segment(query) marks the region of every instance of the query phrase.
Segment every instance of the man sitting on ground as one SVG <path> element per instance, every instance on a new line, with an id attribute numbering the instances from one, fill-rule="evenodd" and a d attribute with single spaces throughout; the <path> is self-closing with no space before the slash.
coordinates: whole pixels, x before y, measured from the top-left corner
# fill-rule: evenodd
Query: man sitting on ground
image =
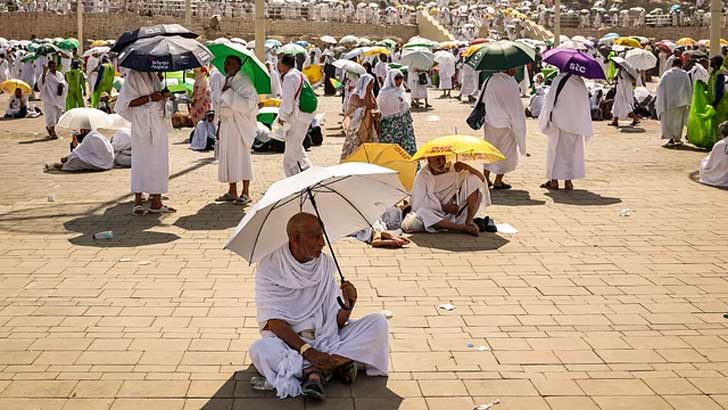
<path id="1" fill-rule="evenodd" d="M 114 151 L 110 142 L 99 132 L 88 129 L 81 129 L 78 134 L 74 134 L 72 145 L 74 147 L 69 156 L 60 158 L 60 162 L 45 166 L 47 170 L 53 169 L 66 172 L 89 171 L 103 171 L 110 170 L 114 165 Z"/>
<path id="2" fill-rule="evenodd" d="M 206 117 L 199 121 L 191 137 L 190 144 L 191 150 L 204 151 L 214 150 L 217 136 L 217 127 L 215 123 L 215 111 L 209 109 L 206 113 Z"/>
<path id="3" fill-rule="evenodd" d="M 113 136 L 111 142 L 114 152 L 114 162 L 118 167 L 131 168 L 131 158 L 132 154 L 131 145 L 131 130 L 127 128 L 123 129 L 119 129 Z"/>
<path id="4" fill-rule="evenodd" d="M 719 124 L 719 130 L 721 134 L 721 139 L 713 147 L 710 154 L 705 157 L 701 162 L 699 170 L 700 178 L 700 182 L 705 184 L 719 187 L 728 188 L 728 120 Z"/>
<path id="5" fill-rule="evenodd" d="M 457 162 L 451 166 L 447 163 L 445 156 L 429 157 L 426 166 L 419 171 L 415 179 L 412 192 L 412 213 L 408 214 L 402 225 L 404 231 L 409 233 L 425 231 L 430 232 L 436 232 L 442 230 L 461 232 L 477 236 L 482 232 L 486 231 L 485 220 L 474 217 L 482 205 L 490 205 L 490 199 L 488 190 L 484 188 L 484 175 L 463 162 Z"/>
<path id="6" fill-rule="evenodd" d="M 258 265 L 255 276 L 257 313 L 256 317 L 262 337 L 250 347 L 249 354 L 255 367 L 277 391 L 278 398 L 295 397 L 302 394 L 318 399 L 325 398 L 325 380 L 332 375 L 349 384 L 354 383 L 361 363 L 369 376 L 386 376 L 388 372 L 388 324 L 381 314 L 371 314 L 355 321 L 349 319 L 357 299 L 357 291 L 350 282 L 342 282 L 339 289 L 334 278 L 336 267 L 332 257 L 321 253 L 325 243 L 321 223 L 315 215 L 300 213 L 293 216 L 287 223 L 288 242 L 264 258 Z M 342 297 L 346 306 L 342 308 L 337 302 L 337 297 Z"/>
<path id="7" fill-rule="evenodd" d="M 3 117 L 7 119 L 25 118 L 28 112 L 27 107 L 27 101 L 26 97 L 22 95 L 22 91 L 20 88 L 16 88 L 13 96 L 9 100 L 8 109 Z"/>

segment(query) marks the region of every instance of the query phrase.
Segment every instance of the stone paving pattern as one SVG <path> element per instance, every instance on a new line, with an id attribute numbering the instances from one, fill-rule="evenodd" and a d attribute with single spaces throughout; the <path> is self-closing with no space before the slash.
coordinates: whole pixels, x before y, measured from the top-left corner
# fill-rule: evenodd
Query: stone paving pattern
<path id="1" fill-rule="evenodd" d="M 362 377 L 353 387 L 331 384 L 327 401 L 319 403 L 298 399 L 279 401 L 273 394 L 253 391 L 247 381 L 255 372 L 245 351 L 258 336 L 255 320 L 253 267 L 221 246 L 244 214 L 240 207 L 212 202 L 225 188 L 216 181 L 217 167 L 208 154 L 190 152 L 182 141 L 189 131 L 176 131 L 171 139 L 170 204 L 180 209 L 176 215 L 132 217 L 128 169 L 82 174 L 44 174 L 41 166 L 67 153 L 69 140 L 38 141 L 43 119 L 0 122 L 0 348 L 0 409 L 206 409 L 291 409 L 464 410 L 500 398 L 495 410 L 648 409 L 710 410 L 728 408 L 728 309 L 728 220 L 724 214 L 728 192 L 697 184 L 693 175 L 704 152 L 661 149 L 657 122 L 647 122 L 642 133 L 619 132 L 603 123 L 595 123 L 596 136 L 587 147 L 587 180 L 576 181 L 577 191 L 546 192 L 537 187 L 544 179 L 546 139 L 529 119 L 529 155 L 508 179 L 514 190 L 494 193 L 489 215 L 520 230 L 516 235 L 486 234 L 476 238 L 455 234 L 415 235 L 411 247 L 401 250 L 372 249 L 354 240 L 337 241 L 335 247 L 346 276 L 360 289 L 356 315 L 391 309 L 391 376 L 387 379 Z M 435 111 L 414 113 L 418 142 L 465 129 L 468 105 L 434 98 Z M 328 165 L 336 163 L 342 141 L 335 129 L 339 99 L 322 99 L 327 119 L 325 144 L 310 151 L 314 163 Z M 254 155 L 253 198 L 259 199 L 267 186 L 282 177 L 281 155 Z M 92 234 L 113 229 L 114 240 L 93 241 Z M 457 308 L 450 312 L 438 309 L 440 303 L 453 303 Z M 468 344 L 488 346 L 487 352 L 468 348 Z M 624 207 L 633 210 L 630 217 L 619 216 Z"/>

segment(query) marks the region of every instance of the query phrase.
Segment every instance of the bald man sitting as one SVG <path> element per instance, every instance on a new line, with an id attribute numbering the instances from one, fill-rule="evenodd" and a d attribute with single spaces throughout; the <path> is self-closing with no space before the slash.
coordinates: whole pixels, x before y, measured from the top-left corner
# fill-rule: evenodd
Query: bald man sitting
<path id="1" fill-rule="evenodd" d="M 357 298 L 357 291 L 350 282 L 343 282 L 339 288 L 335 281 L 336 268 L 333 258 L 321 252 L 325 243 L 321 224 L 316 216 L 301 212 L 290 219 L 287 226 L 288 242 L 266 257 L 258 264 L 255 277 L 256 291 L 257 320 L 262 337 L 250 347 L 249 354 L 255 367 L 277 391 L 278 398 L 295 397 L 302 394 L 319 400 L 325 397 L 325 382 L 332 376 L 348 384 L 353 384 L 361 367 L 370 376 L 386 376 L 388 372 L 388 324 L 381 314 L 371 314 L 357 320 L 349 320 Z M 347 306 L 343 308 L 337 303 L 337 297 L 342 297 Z"/>

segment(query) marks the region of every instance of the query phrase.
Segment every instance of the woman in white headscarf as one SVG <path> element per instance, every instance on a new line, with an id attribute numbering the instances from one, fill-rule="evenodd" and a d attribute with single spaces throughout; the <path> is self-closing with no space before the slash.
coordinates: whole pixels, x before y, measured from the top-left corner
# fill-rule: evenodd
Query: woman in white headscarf
<path id="1" fill-rule="evenodd" d="M 348 101 L 343 122 L 346 137 L 342 149 L 340 160 L 342 161 L 352 154 L 361 144 L 368 142 L 377 142 L 379 119 L 380 114 L 378 110 L 376 99 L 373 92 L 374 78 L 371 74 L 365 74 L 360 77 L 354 90 Z"/>
<path id="2" fill-rule="evenodd" d="M 410 110 L 410 102 L 403 85 L 403 74 L 398 70 L 389 70 L 383 86 L 377 98 L 377 104 L 381 114 L 381 127 L 380 142 L 398 144 L 412 156 L 417 150 L 413 125 L 413 121 Z"/>

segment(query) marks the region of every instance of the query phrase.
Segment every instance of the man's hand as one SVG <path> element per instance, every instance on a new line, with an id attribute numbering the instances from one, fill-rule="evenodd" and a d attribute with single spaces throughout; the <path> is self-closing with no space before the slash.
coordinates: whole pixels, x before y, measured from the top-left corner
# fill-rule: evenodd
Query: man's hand
<path id="1" fill-rule="evenodd" d="M 336 368 L 336 362 L 334 358 L 330 355 L 316 350 L 311 348 L 304 352 L 303 357 L 307 360 L 316 368 L 322 371 L 326 374 L 334 373 L 333 372 Z"/>
<path id="2" fill-rule="evenodd" d="M 157 102 L 162 100 L 164 96 L 161 92 L 157 91 L 149 95 L 151 101 Z"/>
<path id="3" fill-rule="evenodd" d="M 277 121 L 281 126 L 284 125 L 284 121 L 283 120 L 279 118 Z"/>
<path id="4" fill-rule="evenodd" d="M 357 290 L 351 282 L 347 281 L 343 281 L 340 287 L 345 302 L 350 304 L 350 309 L 354 305 L 357 299 L 358 295 Z"/>
<path id="5" fill-rule="evenodd" d="M 459 211 L 459 207 L 454 202 L 450 202 L 448 203 L 442 204 L 441 207 L 443 211 L 449 214 L 457 214 Z"/>

